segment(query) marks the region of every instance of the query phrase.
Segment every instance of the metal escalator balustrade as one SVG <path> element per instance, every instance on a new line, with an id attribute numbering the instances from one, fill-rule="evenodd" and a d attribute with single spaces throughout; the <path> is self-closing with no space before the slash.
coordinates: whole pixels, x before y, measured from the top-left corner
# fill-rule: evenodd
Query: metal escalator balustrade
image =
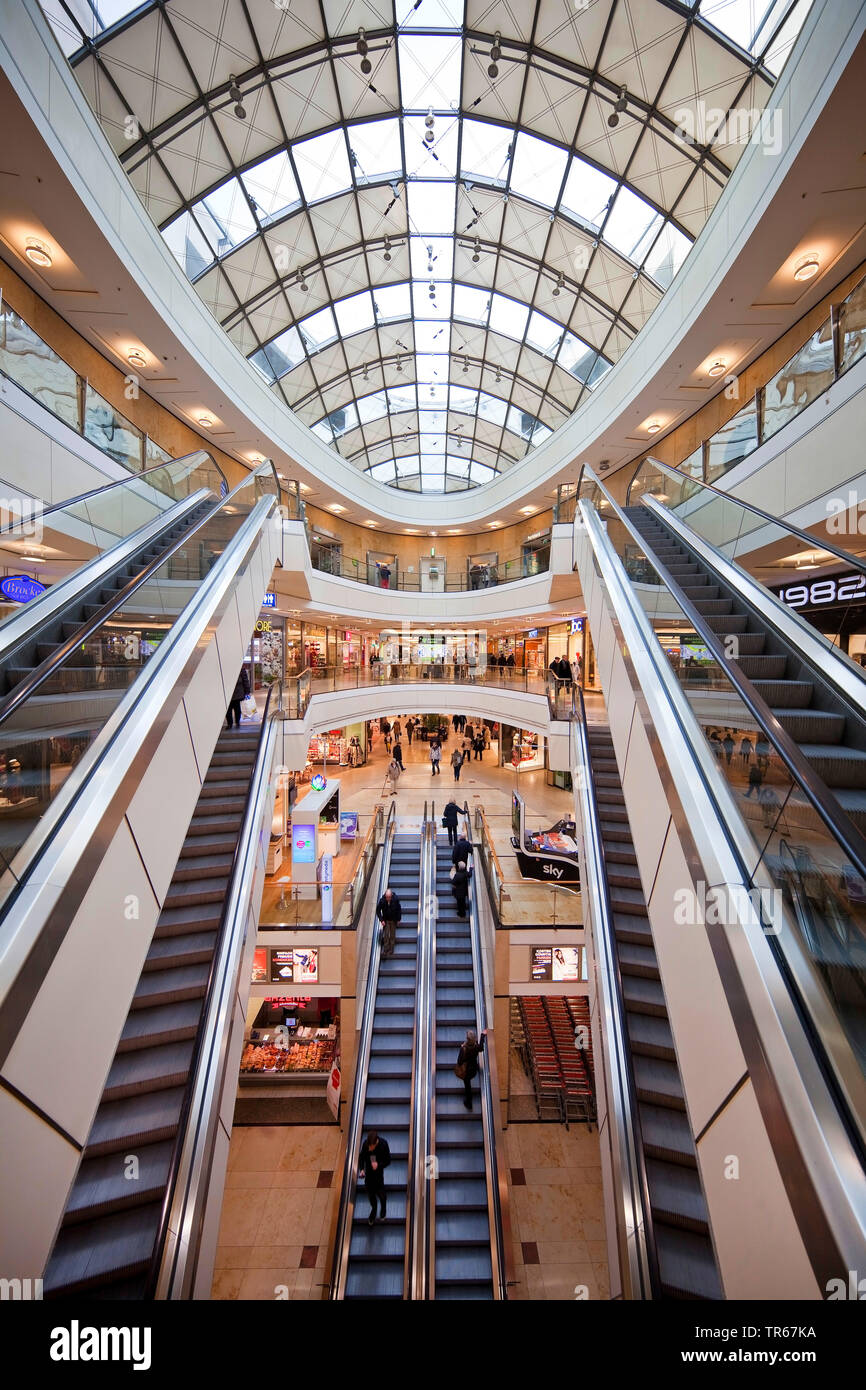
<path id="1" fill-rule="evenodd" d="M 223 731 L 217 742 L 89 1135 L 43 1280 L 46 1298 L 80 1295 L 101 1299 L 191 1297 L 226 1059 L 226 1048 L 254 878 L 254 863 L 262 821 L 266 814 L 282 685 L 269 688 L 261 729 Z M 129 1154 L 138 1162 L 137 1181 L 129 1181 Z"/>
<path id="2" fill-rule="evenodd" d="M 18 642 L 1 667 L 11 688 L 0 704 L 0 768 L 6 763 L 0 795 L 0 892 L 8 895 L 27 868 L 31 842 L 44 841 L 43 827 L 55 803 L 68 792 L 130 690 L 175 629 L 186 621 L 197 595 L 271 483 L 268 469 L 261 467 L 224 499 L 193 499 L 192 509 L 128 560 L 124 559 L 109 577 L 101 579 L 95 592 L 86 584 L 71 601 L 32 630 L 25 643 Z"/>
<path id="3" fill-rule="evenodd" d="M 584 846 L 583 863 L 592 882 L 585 885 L 600 971 L 609 1114 L 617 1168 L 614 1193 L 625 1297 L 720 1299 L 722 1294 L 690 1123 L 624 797 L 609 728 L 601 724 L 588 725 L 581 691 L 572 752 L 574 785 L 580 788 Z"/>

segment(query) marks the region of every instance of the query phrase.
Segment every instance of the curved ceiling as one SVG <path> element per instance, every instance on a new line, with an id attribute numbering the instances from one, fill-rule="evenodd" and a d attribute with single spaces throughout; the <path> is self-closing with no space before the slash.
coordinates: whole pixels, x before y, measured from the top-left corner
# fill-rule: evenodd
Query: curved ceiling
<path id="1" fill-rule="evenodd" d="M 811 0 L 526 0 L 518 5 L 487 0 L 212 0 L 42 0 L 77 78 L 144 204 L 205 303 L 280 399 L 348 460 L 375 479 L 407 490 L 440 492 L 476 486 L 515 464 L 566 419 L 640 330 L 674 277 L 749 139 L 764 138 L 759 118 Z"/>

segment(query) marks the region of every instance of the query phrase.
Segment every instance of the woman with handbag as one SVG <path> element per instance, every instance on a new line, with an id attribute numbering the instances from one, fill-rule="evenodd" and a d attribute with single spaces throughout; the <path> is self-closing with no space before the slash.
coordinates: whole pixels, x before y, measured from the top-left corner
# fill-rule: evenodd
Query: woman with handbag
<path id="1" fill-rule="evenodd" d="M 483 1030 L 480 1039 L 474 1030 L 468 1029 L 464 1043 L 460 1047 L 454 1074 L 464 1083 L 464 1106 L 469 1112 L 473 1109 L 471 1082 L 478 1073 L 479 1069 L 479 1058 L 484 1046 L 487 1030 Z"/>
<path id="2" fill-rule="evenodd" d="M 233 690 L 226 714 L 227 724 L 227 729 L 239 728 L 241 717 L 241 701 L 250 696 L 251 688 L 249 674 L 245 665 L 242 666 Z"/>

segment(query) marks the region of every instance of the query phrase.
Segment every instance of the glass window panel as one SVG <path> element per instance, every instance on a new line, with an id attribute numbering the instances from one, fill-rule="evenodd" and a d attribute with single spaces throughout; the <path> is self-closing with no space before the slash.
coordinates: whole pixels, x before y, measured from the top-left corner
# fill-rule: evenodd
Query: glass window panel
<path id="1" fill-rule="evenodd" d="M 514 133 L 512 129 L 464 118 L 462 124 L 461 171 L 463 177 L 473 175 L 491 181 L 505 182 L 508 170 L 508 163 Z"/>
<path id="2" fill-rule="evenodd" d="M 517 138 L 512 164 L 510 188 L 516 193 L 551 208 L 557 204 L 569 154 L 559 147 L 521 131 Z"/>
<path id="3" fill-rule="evenodd" d="M 484 392 L 479 392 L 478 403 L 478 416 L 500 426 L 505 424 L 508 412 L 508 405 L 504 400 Z"/>
<path id="4" fill-rule="evenodd" d="M 622 187 L 617 195 L 604 230 L 604 239 L 618 251 L 636 264 L 640 264 L 646 252 L 662 223 L 662 218 L 642 199 L 627 188 Z"/>
<path id="5" fill-rule="evenodd" d="M 830 320 L 827 319 L 800 350 L 765 386 L 764 398 L 762 438 L 768 438 L 825 392 L 834 379 L 834 352 Z"/>
<path id="6" fill-rule="evenodd" d="M 421 181 L 410 181 L 407 186 L 408 211 L 411 231 L 421 236 L 453 235 L 455 226 L 455 185 Z"/>
<path id="7" fill-rule="evenodd" d="M 376 392 L 358 399 L 357 405 L 359 416 L 362 423 L 369 423 L 385 416 L 388 411 L 386 396 L 384 392 Z"/>
<path id="8" fill-rule="evenodd" d="M 553 357 L 556 353 L 563 335 L 562 327 L 535 309 L 531 314 L 526 332 L 526 342 L 546 355 Z"/>
<path id="9" fill-rule="evenodd" d="M 401 319 L 408 319 L 411 315 L 411 298 L 409 286 L 406 282 L 391 286 L 379 286 L 373 291 L 374 309 L 378 319 L 383 322 Z"/>
<path id="10" fill-rule="evenodd" d="M 243 177 L 243 182 L 249 196 L 254 200 L 259 218 L 263 225 L 278 217 L 300 202 L 300 194 L 288 155 L 284 150 L 249 170 Z"/>
<path id="11" fill-rule="evenodd" d="M 435 110 L 454 111 L 459 109 L 462 66 L 462 43 L 459 37 L 401 34 L 397 40 L 403 108 L 408 111 L 426 110 L 431 107 Z"/>
<path id="12" fill-rule="evenodd" d="M 213 263 L 216 256 L 190 212 L 185 212 L 162 231 L 163 238 L 188 278 L 194 280 Z"/>
<path id="13" fill-rule="evenodd" d="M 453 411 L 463 412 L 472 415 L 476 412 L 478 400 L 478 390 L 457 385 L 451 385 L 450 390 L 450 406 Z"/>
<path id="14" fill-rule="evenodd" d="M 419 472 L 419 459 L 418 455 L 410 455 L 396 460 L 396 470 L 399 477 L 405 477 L 410 474 Z"/>
<path id="15" fill-rule="evenodd" d="M 413 290 L 414 312 L 416 318 L 422 317 L 443 320 L 449 319 L 451 315 L 452 286 L 450 282 L 434 282 L 434 298 L 430 298 L 430 280 L 418 282 L 413 282 Z"/>
<path id="16" fill-rule="evenodd" d="M 610 368 L 612 364 L 599 356 L 591 370 L 587 382 L 588 386 L 593 387 L 598 381 Z"/>
<path id="17" fill-rule="evenodd" d="M 386 483 L 393 482 L 396 476 L 396 469 L 393 461 L 387 461 L 389 462 L 377 464 L 366 470 L 375 480 Z"/>
<path id="18" fill-rule="evenodd" d="M 691 241 L 668 222 L 664 227 L 648 254 L 644 267 L 647 273 L 664 289 L 668 288 L 691 248 Z"/>
<path id="19" fill-rule="evenodd" d="M 273 383 L 275 379 L 275 375 L 264 349 L 260 349 L 247 358 L 269 385 Z"/>
<path id="20" fill-rule="evenodd" d="M 396 20 L 399 27 L 411 30 L 415 28 L 452 29 L 459 29 L 463 23 L 464 11 L 464 0 L 423 0 L 423 5 L 419 5 L 417 0 L 396 0 Z"/>
<path id="21" fill-rule="evenodd" d="M 558 364 L 581 381 L 587 381 L 590 372 L 597 355 L 595 350 L 590 348 L 578 338 L 570 333 L 566 333 L 559 353 Z"/>
<path id="22" fill-rule="evenodd" d="M 701 0 L 700 13 L 702 18 L 748 52 L 756 54 L 764 49 L 789 7 L 790 0 Z"/>
<path id="23" fill-rule="evenodd" d="M 758 440 L 756 402 L 754 398 L 707 441 L 707 481 L 711 482 L 741 460 L 757 446 Z"/>
<path id="24" fill-rule="evenodd" d="M 497 470 L 492 467 L 473 460 L 471 470 L 471 477 L 474 482 L 481 483 L 492 480 L 497 475 Z"/>
<path id="25" fill-rule="evenodd" d="M 490 329 L 515 339 L 522 340 L 526 327 L 529 314 L 529 307 L 499 294 L 493 294 L 489 322 Z"/>
<path id="26" fill-rule="evenodd" d="M 449 370 L 449 359 L 447 355 L 427 355 L 417 354 L 416 359 L 416 376 L 419 387 L 433 383 L 447 383 Z"/>
<path id="27" fill-rule="evenodd" d="M 399 121 L 393 117 L 384 120 L 354 124 L 347 126 L 347 136 L 350 150 L 355 156 L 353 170 L 356 180 L 360 183 L 396 176 L 402 177 L 403 165 Z"/>
<path id="28" fill-rule="evenodd" d="M 486 323 L 490 306 L 490 293 L 482 289 L 456 284 L 454 288 L 454 317 L 477 323 Z"/>
<path id="29" fill-rule="evenodd" d="M 290 327 L 263 350 L 275 376 L 280 377 L 302 362 L 305 358 L 302 340 L 296 328 Z"/>
<path id="30" fill-rule="evenodd" d="M 452 116 L 444 114 L 434 118 L 434 140 L 432 144 L 426 143 L 424 138 L 427 131 L 424 116 L 407 116 L 404 120 L 404 134 L 406 167 L 408 176 L 438 179 L 455 178 L 457 171 L 458 121 Z"/>
<path id="31" fill-rule="evenodd" d="M 852 291 L 839 309 L 840 362 L 841 370 L 845 370 L 866 353 L 866 280 L 862 280 Z"/>
<path id="32" fill-rule="evenodd" d="M 352 186 L 344 132 L 340 129 L 294 144 L 292 151 L 304 195 L 309 203 L 344 192 Z"/>
<path id="33" fill-rule="evenodd" d="M 219 257 L 223 256 L 255 233 L 257 228 L 246 194 L 239 180 L 232 178 L 194 206 L 193 211 L 200 226 Z"/>
<path id="34" fill-rule="evenodd" d="M 764 63 L 770 73 L 777 77 L 781 72 L 811 7 L 812 0 L 799 0 L 799 4 L 795 6 L 769 43 L 764 52 Z M 773 18 L 777 23 L 780 8 L 783 13 L 787 6 L 786 0 L 777 0 L 776 13 Z M 769 26 L 765 26 L 765 30 L 760 36 L 760 47 L 766 45 Z"/>
<path id="35" fill-rule="evenodd" d="M 143 459 L 143 434 L 88 384 L 86 390 L 84 436 L 125 468 L 132 472 L 141 470 Z"/>
<path id="36" fill-rule="evenodd" d="M 418 237 L 413 235 L 410 239 L 410 253 L 412 276 L 416 279 L 430 278 L 441 280 L 450 278 L 453 274 L 454 242 L 453 238 Z M 427 270 L 432 258 L 433 271 Z"/>
<path id="37" fill-rule="evenodd" d="M 390 411 L 395 414 L 415 409 L 417 403 L 415 386 L 413 385 L 388 388 L 386 393 Z"/>
<path id="38" fill-rule="evenodd" d="M 415 321 L 414 328 L 415 345 L 416 351 L 424 354 L 439 353 L 448 343 L 448 326 L 439 321 Z"/>
<path id="39" fill-rule="evenodd" d="M 446 466 L 448 474 L 461 478 L 468 478 L 471 466 L 471 459 L 452 455 L 448 455 L 446 459 Z"/>
<path id="40" fill-rule="evenodd" d="M 529 440 L 533 438 L 538 430 L 546 428 L 532 414 L 512 405 L 508 412 L 507 429 L 525 439 Z"/>
<path id="41" fill-rule="evenodd" d="M 601 226 L 610 201 L 616 191 L 616 183 L 614 179 L 575 156 L 572 160 L 562 197 L 561 208 L 595 230 Z"/>
<path id="42" fill-rule="evenodd" d="M 338 336 L 333 313 L 329 306 L 310 316 L 299 324 L 300 332 L 309 351 L 315 351 Z"/>
<path id="43" fill-rule="evenodd" d="M 375 322 L 371 291 L 364 291 L 356 295 L 339 302 L 334 307 L 340 334 L 345 337 L 373 327 Z"/>
<path id="44" fill-rule="evenodd" d="M 330 445 L 334 443 L 334 436 L 330 425 L 327 419 L 319 422 L 312 426 L 312 432 L 320 438 Z"/>
<path id="45" fill-rule="evenodd" d="M 350 403 L 331 412 L 327 418 L 334 432 L 337 437 L 356 427 L 358 423 L 358 413 L 354 403 Z"/>
<path id="46" fill-rule="evenodd" d="M 27 393 L 74 429 L 80 432 L 78 377 L 74 370 L 48 346 L 34 330 L 6 305 L 0 314 L 0 368 Z"/>

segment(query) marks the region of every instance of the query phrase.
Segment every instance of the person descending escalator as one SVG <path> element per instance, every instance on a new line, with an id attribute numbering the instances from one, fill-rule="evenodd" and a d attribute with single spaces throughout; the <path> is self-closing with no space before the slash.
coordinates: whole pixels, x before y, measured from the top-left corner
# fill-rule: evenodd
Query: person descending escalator
<path id="1" fill-rule="evenodd" d="M 400 901 L 396 894 L 390 887 L 385 890 L 377 905 L 376 916 L 383 928 L 382 949 L 382 958 L 386 959 L 394 953 L 396 927 L 402 917 L 402 909 Z"/>
<path id="2" fill-rule="evenodd" d="M 461 860 L 457 864 L 451 881 L 452 893 L 456 903 L 458 916 L 465 918 L 467 911 L 470 878 L 466 862 Z"/>
<path id="3" fill-rule="evenodd" d="M 370 1130 L 362 1147 L 359 1162 L 359 1179 L 364 1178 L 367 1195 L 371 1209 L 368 1223 L 371 1227 L 377 1220 L 377 1201 L 380 1209 L 379 1221 L 384 1223 L 387 1213 L 387 1197 L 384 1172 L 391 1161 L 390 1149 L 386 1140 L 378 1135 L 375 1130 Z"/>
<path id="4" fill-rule="evenodd" d="M 241 702 L 249 695 L 251 690 L 249 674 L 246 666 L 242 665 L 226 712 L 227 728 L 232 729 L 234 720 L 234 727 L 239 729 L 241 720 Z"/>
<path id="5" fill-rule="evenodd" d="M 469 1029 L 466 1034 L 466 1038 L 460 1048 L 454 1074 L 464 1083 L 464 1107 L 471 1112 L 473 1107 L 471 1082 L 478 1073 L 479 1069 L 479 1059 L 484 1047 L 487 1030 L 483 1030 L 480 1039 L 474 1030 Z"/>

